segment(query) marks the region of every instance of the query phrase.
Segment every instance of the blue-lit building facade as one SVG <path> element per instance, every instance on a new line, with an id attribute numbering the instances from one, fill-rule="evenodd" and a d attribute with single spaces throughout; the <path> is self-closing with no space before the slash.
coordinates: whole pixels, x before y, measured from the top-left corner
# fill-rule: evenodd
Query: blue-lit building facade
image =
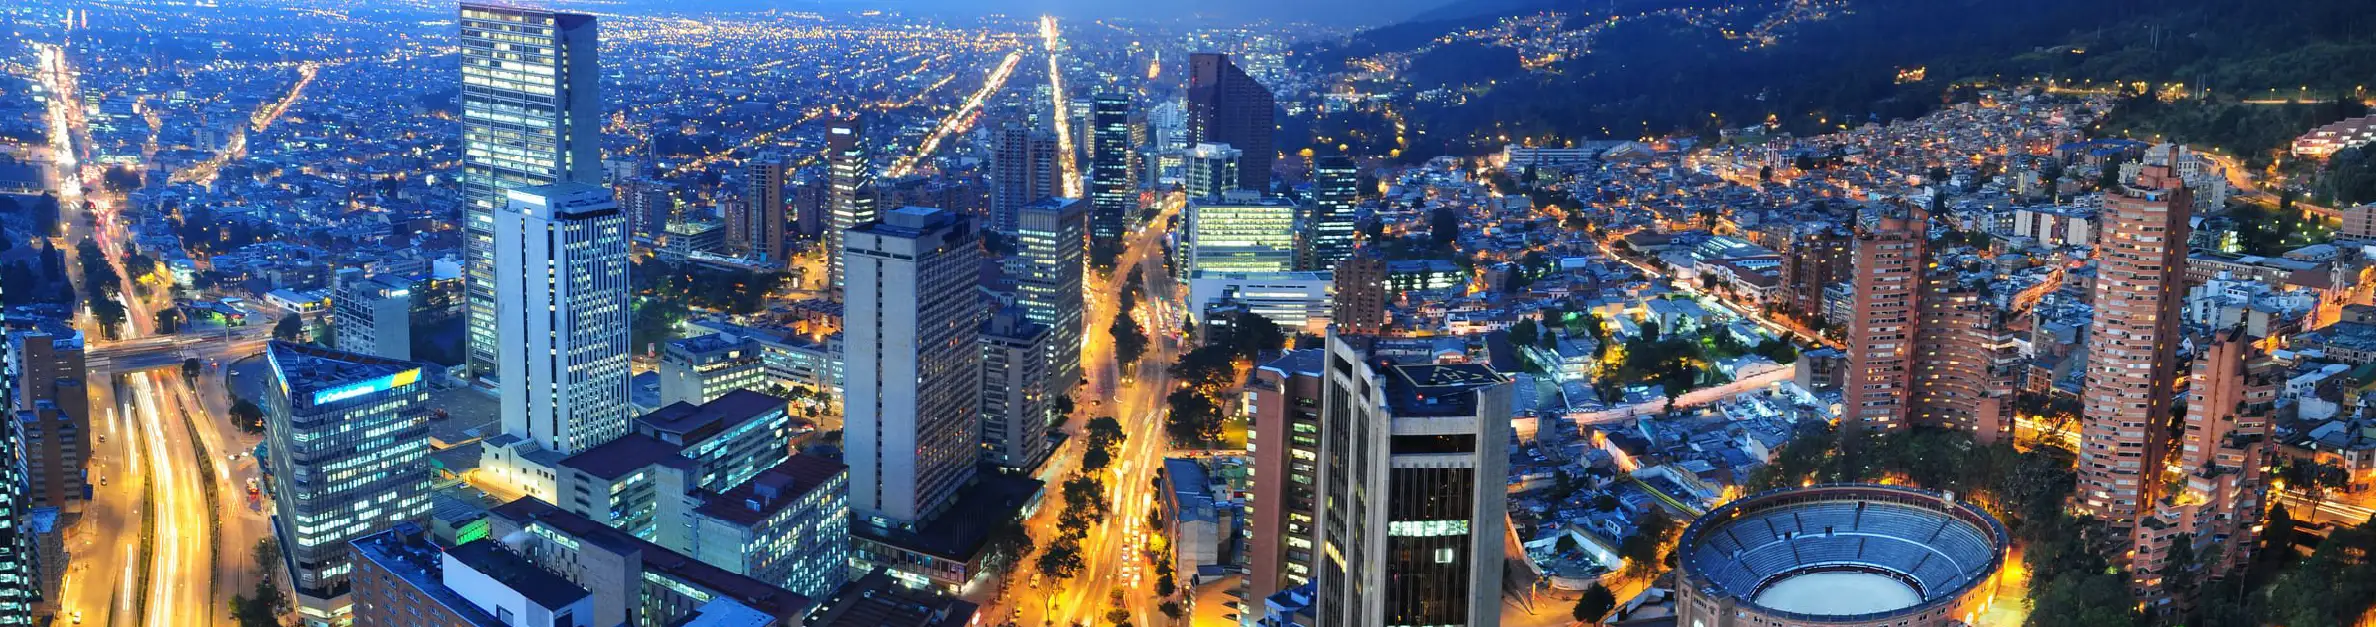
<path id="1" fill-rule="evenodd" d="M 352 565 L 348 542 L 399 522 L 424 520 L 429 510 L 427 387 L 419 364 L 275 341 L 265 351 L 273 381 L 266 399 L 267 461 L 275 507 L 273 526 L 296 592 L 300 617 L 309 625 L 340 622 L 350 609 L 347 596 Z"/>

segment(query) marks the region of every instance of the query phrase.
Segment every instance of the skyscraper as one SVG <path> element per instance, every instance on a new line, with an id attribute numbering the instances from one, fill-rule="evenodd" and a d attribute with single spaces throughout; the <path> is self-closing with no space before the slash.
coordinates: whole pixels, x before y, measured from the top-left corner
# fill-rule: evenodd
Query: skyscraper
<path id="1" fill-rule="evenodd" d="M 2020 351 L 2020 334 L 2012 322 L 2028 313 L 2027 306 L 1994 288 L 2002 287 L 1994 265 L 1978 259 L 1965 260 L 1939 255 L 1925 278 L 1918 302 L 1913 364 L 1910 421 L 1913 425 L 1970 431 L 1979 443 L 2010 442 L 2014 432 L 2014 397 L 2018 389 L 2018 374 L 2029 364 Z"/>
<path id="2" fill-rule="evenodd" d="M 1270 594 L 1311 582 L 1319 552 L 1316 542 L 1319 516 L 1319 464 L 1325 349 L 1294 350 L 1255 369 L 1245 389 L 1246 402 L 1254 408 L 1249 431 L 1250 452 L 1254 463 L 1246 512 L 1248 559 L 1246 599 L 1267 598 Z"/>
<path id="3" fill-rule="evenodd" d="M 1850 368 L 1843 394 L 1843 430 L 1892 431 L 1904 429 L 1908 422 L 1919 297 L 1921 291 L 1927 218 L 1919 209 L 1894 205 L 1875 207 L 1860 217 L 1854 250 L 1855 305 L 1848 326 Z"/>
<path id="4" fill-rule="evenodd" d="M 600 98 L 595 17 L 587 15 L 464 2 L 460 7 L 461 99 L 464 127 L 463 187 L 468 317 L 466 322 L 469 371 L 483 377 L 495 371 L 505 344 L 497 338 L 494 228 L 495 214 L 507 203 L 504 190 L 563 182 L 601 184 L 600 127 L 604 112 Z"/>
<path id="5" fill-rule="evenodd" d="M 36 533 L 28 521 L 33 507 L 30 495 L 27 442 L 19 420 L 5 420 L 0 426 L 0 625 L 35 625 L 36 604 L 43 600 Z M 0 411 L 16 408 L 17 362 L 15 342 L 0 342 L 0 364 L 7 366 L 0 369 Z"/>
<path id="6" fill-rule="evenodd" d="M 1049 346 L 1052 336 L 1048 327 L 1028 320 L 1019 308 L 1012 307 L 993 313 L 980 331 L 983 371 L 981 390 L 981 441 L 983 462 L 1011 469 L 1030 469 L 1047 449 L 1046 433 L 1052 409 L 1050 389 L 1056 381 L 1050 379 Z"/>
<path id="7" fill-rule="evenodd" d="M 267 445 L 275 508 L 274 529 L 297 594 L 300 615 L 311 621 L 334 621 L 348 612 L 348 574 L 352 567 L 348 542 L 401 522 L 419 522 L 429 511 L 427 386 L 416 363 L 274 341 L 266 351 L 272 381 L 266 401 Z"/>
<path id="8" fill-rule="evenodd" d="M 1056 396 L 1069 394 L 1081 378 L 1081 359 L 1084 330 L 1083 282 L 1085 274 L 1087 232 L 1090 220 L 1085 202 L 1075 199 L 1049 199 L 1024 207 L 1016 239 L 1018 251 L 1008 270 L 1017 282 L 1016 304 L 1024 308 L 1028 320 L 1049 327 L 1049 395 Z"/>
<path id="9" fill-rule="evenodd" d="M 66 513 L 81 514 L 88 499 L 85 468 L 90 458 L 91 411 L 84 335 L 68 325 L 46 322 L 32 328 L 8 332 L 5 341 L 8 353 L 6 358 L 15 400 L 14 405 L 0 405 L 0 416 L 15 417 L 28 447 L 23 451 L 29 478 L 29 507 L 55 507 Z"/>
<path id="10" fill-rule="evenodd" d="M 1019 214 L 1023 207 L 1062 194 L 1056 138 L 1053 134 L 1011 120 L 995 130 L 990 173 L 990 229 L 1011 235 L 1019 226 Z"/>
<path id="11" fill-rule="evenodd" d="M 509 191 L 510 204 L 494 220 L 500 336 L 507 347 L 500 362 L 502 436 L 488 440 L 490 455 L 485 466 L 535 476 L 537 452 L 566 455 L 605 443 L 628 432 L 629 321 L 628 252 L 625 217 L 603 188 L 566 183 Z M 533 496 L 542 493 L 551 482 L 549 472 L 533 483 L 514 474 L 511 483 Z"/>
<path id="12" fill-rule="evenodd" d="M 1219 197 L 1230 191 L 1241 189 L 1240 180 L 1240 165 L 1243 158 L 1243 152 L 1227 144 L 1201 143 L 1189 150 L 1186 156 L 1186 178 L 1185 193 L 1193 201 Z"/>
<path id="13" fill-rule="evenodd" d="M 1136 155 L 1132 134 L 1130 97 L 1122 93 L 1102 93 L 1092 97 L 1090 109 L 1090 154 L 1088 191 L 1090 196 L 1093 238 L 1116 251 L 1136 202 L 1132 168 Z"/>
<path id="14" fill-rule="evenodd" d="M 1308 243 L 1306 270 L 1331 270 L 1353 252 L 1356 227 L 1359 171 L 1351 158 L 1343 155 L 1317 157 L 1313 167 L 1313 203 L 1307 226 L 1303 233 Z"/>
<path id="15" fill-rule="evenodd" d="M 1225 53 L 1196 53 L 1191 56 L 1187 94 L 1189 137 L 1190 142 L 1229 144 L 1245 152 L 1239 179 L 1242 188 L 1267 192 L 1271 179 L 1271 168 L 1277 148 L 1274 142 L 1276 104 L 1271 92 L 1236 66 Z"/>
<path id="16" fill-rule="evenodd" d="M 2167 165 L 2146 165 L 2135 179 L 2108 191 L 2102 213 L 2093 301 L 2095 312 L 2089 333 L 2078 470 L 2079 484 L 2072 505 L 2076 511 L 2106 521 L 2118 534 L 2127 535 L 2145 512 L 2144 507 L 2158 497 L 2175 392 L 2176 360 L 2192 199 L 2190 191 Z"/>
<path id="17" fill-rule="evenodd" d="M 850 466 L 850 504 L 856 517 L 895 526 L 911 525 L 937 514 L 972 477 L 979 454 L 980 349 L 977 342 L 982 315 L 975 293 L 980 254 L 977 236 L 963 217 L 937 209 L 908 207 L 886 212 L 880 220 L 847 231 L 843 257 L 847 271 L 845 298 L 845 460 Z"/>
<path id="18" fill-rule="evenodd" d="M 739 215 L 728 221 L 728 246 L 745 258 L 767 267 L 782 267 L 788 262 L 785 229 L 787 224 L 785 188 L 787 183 L 788 167 L 782 157 L 774 153 L 765 153 L 746 163 L 746 187 Z"/>
<path id="19" fill-rule="evenodd" d="M 824 239 L 829 262 L 829 284 L 837 293 L 843 288 L 845 272 L 843 251 L 846 231 L 875 220 L 877 209 L 867 198 L 867 188 L 871 187 L 874 175 L 870 147 L 864 136 L 864 127 L 859 119 L 849 118 L 832 121 L 827 128 L 828 151 L 827 155 L 828 171 L 827 210 L 829 217 Z"/>
<path id="20" fill-rule="evenodd" d="M 1512 389 L 1508 378 L 1481 364 L 1396 364 L 1358 346 L 1366 339 L 1332 334 L 1327 339 L 1317 475 L 1320 479 L 1316 626 L 1325 627 L 1392 625 L 1498 626 L 1504 566 L 1503 545 L 1506 523 L 1506 480 Z"/>

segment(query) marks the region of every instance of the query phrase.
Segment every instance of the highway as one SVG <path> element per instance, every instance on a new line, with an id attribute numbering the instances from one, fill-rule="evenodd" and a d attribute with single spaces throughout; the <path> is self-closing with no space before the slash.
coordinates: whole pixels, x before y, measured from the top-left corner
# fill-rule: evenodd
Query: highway
<path id="1" fill-rule="evenodd" d="M 1064 87 L 1060 60 L 1062 49 L 1061 33 L 1054 16 L 1044 15 L 1040 19 L 1039 28 L 1047 56 L 1049 84 L 1051 91 L 1052 117 L 1057 143 L 1058 158 L 1062 176 L 1063 196 L 1077 198 L 1082 196 L 1083 185 L 1070 120 L 1070 100 Z"/>
<path id="2" fill-rule="evenodd" d="M 80 615 L 84 624 L 120 626 L 228 625 L 227 600 L 254 585 L 250 548 L 268 533 L 268 518 L 244 498 L 244 479 L 253 475 L 253 459 L 247 459 L 244 474 L 227 452 L 247 450 L 254 438 L 237 434 L 222 416 L 228 400 L 206 401 L 175 369 L 147 365 L 196 357 L 207 363 L 226 363 L 260 348 L 260 341 L 226 333 L 198 343 L 153 338 L 154 310 L 172 305 L 167 294 L 142 295 L 129 281 L 121 287 L 128 318 L 112 341 L 86 314 L 80 321 L 90 349 L 95 434 L 90 469 L 96 485 L 94 501 L 67 534 L 72 565 L 61 591 L 61 621 Z M 88 238 L 97 243 L 120 278 L 128 276 L 120 261 L 130 238 L 115 195 L 86 191 L 97 172 L 78 168 L 77 144 L 87 145 L 87 127 L 72 97 L 51 99 L 54 187 L 70 212 L 88 202 L 96 221 L 69 219 L 57 247 L 69 256 L 66 265 L 77 284 L 84 282 L 76 243 Z M 41 78 L 52 94 L 79 94 L 75 72 L 61 47 L 43 46 Z M 219 369 L 209 368 L 200 377 L 219 398 Z"/>
<path id="3" fill-rule="evenodd" d="M 1015 616 L 1018 624 L 1037 625 L 1049 620 L 1059 625 L 1103 623 L 1112 591 L 1121 590 L 1137 625 L 1161 624 L 1169 620 L 1155 610 L 1154 575 L 1141 552 L 1151 533 L 1144 521 L 1156 502 L 1152 480 L 1169 450 L 1163 431 L 1163 397 L 1172 387 L 1167 368 L 1182 353 L 1177 342 L 1163 339 L 1179 327 L 1180 295 L 1161 267 L 1162 229 L 1151 226 L 1133 234 L 1112 278 L 1092 274 L 1085 279 L 1088 295 L 1084 321 L 1084 373 L 1091 381 L 1080 394 L 1079 415 L 1065 426 L 1074 436 L 1042 475 L 1051 494 L 1025 526 L 1037 548 L 1045 548 L 1059 533 L 1057 519 L 1062 507 L 1059 484 L 1078 465 L 1086 437 L 1082 437 L 1088 417 L 1116 416 L 1128 436 L 1104 477 L 1111 514 L 1087 534 L 1081 546 L 1085 565 L 1080 575 L 1053 589 L 1055 582 L 1044 582 L 1036 591 L 1026 585 L 1033 571 L 1028 559 L 1016 569 L 1007 607 L 988 605 L 983 617 Z M 1147 292 L 1137 306 L 1143 326 L 1152 332 L 1148 350 L 1127 374 L 1117 362 L 1108 329 L 1128 272 L 1140 272 Z M 1166 225 L 1173 210 L 1166 210 L 1149 224 Z"/>

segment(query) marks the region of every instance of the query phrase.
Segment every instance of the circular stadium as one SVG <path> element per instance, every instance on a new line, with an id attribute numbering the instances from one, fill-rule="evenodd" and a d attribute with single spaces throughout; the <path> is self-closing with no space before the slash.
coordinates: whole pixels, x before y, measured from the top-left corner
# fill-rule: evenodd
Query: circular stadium
<path id="1" fill-rule="evenodd" d="M 1697 519 L 1683 534 L 1675 551 L 1681 565 L 1676 607 L 1678 626 L 1691 627 L 1782 625 L 1939 627 L 1969 625 L 1991 599 L 2009 540 L 2001 523 L 1976 507 L 1954 501 L 1951 494 L 1910 488 L 1861 484 L 1828 484 L 1770 491 L 1732 501 Z"/>

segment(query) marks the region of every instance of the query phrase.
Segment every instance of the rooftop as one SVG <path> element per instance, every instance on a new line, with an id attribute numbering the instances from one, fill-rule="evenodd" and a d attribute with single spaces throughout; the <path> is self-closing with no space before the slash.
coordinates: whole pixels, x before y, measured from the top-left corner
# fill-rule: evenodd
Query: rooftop
<path id="1" fill-rule="evenodd" d="M 524 558 L 504 548 L 492 540 L 481 539 L 462 544 L 447 550 L 446 555 L 455 561 L 500 583 L 540 606 L 549 609 L 563 608 L 588 596 L 589 592 L 552 573 L 539 568 Z"/>
<path id="2" fill-rule="evenodd" d="M 672 441 L 678 446 L 692 446 L 715 434 L 731 430 L 734 426 L 786 411 L 788 400 L 748 389 L 737 389 L 701 405 L 679 402 L 649 413 L 637 419 L 637 432 L 651 435 L 665 442 Z"/>
<path id="3" fill-rule="evenodd" d="M 1469 415 L 1475 412 L 1475 391 L 1508 382 L 1509 378 L 1483 364 L 1386 364 L 1385 369 L 1387 402 L 1397 416 L 1452 416 Z"/>
<path id="4" fill-rule="evenodd" d="M 847 471 L 848 466 L 836 460 L 818 455 L 794 455 L 785 461 L 760 473 L 747 482 L 729 489 L 696 508 L 696 512 L 704 516 L 746 525 L 753 524 L 778 512 L 788 505 Z"/>
<path id="5" fill-rule="evenodd" d="M 291 393 L 319 390 L 391 376 L 408 371 L 417 372 L 420 367 L 417 363 L 297 344 L 275 340 L 269 343 L 267 357 L 280 379 L 286 382 Z M 392 383 L 390 387 L 404 386 L 408 382 Z"/>
<path id="6" fill-rule="evenodd" d="M 975 604 L 941 595 L 929 590 L 911 588 L 901 585 L 882 571 L 877 570 L 847 584 L 802 622 L 809 627 L 962 627 L 973 619 L 978 608 Z"/>
<path id="7" fill-rule="evenodd" d="M 561 460 L 558 464 L 607 480 L 615 480 L 637 470 L 674 459 L 679 459 L 683 447 L 640 433 L 631 433 L 610 442 L 578 453 Z"/>
<path id="8" fill-rule="evenodd" d="M 629 533 L 567 512 L 535 498 L 522 498 L 493 509 L 489 514 L 512 522 L 523 528 L 541 526 L 617 553 L 639 553 L 646 573 L 654 573 L 715 592 L 775 616 L 792 616 L 813 606 L 810 599 L 784 589 L 698 561 L 636 537 Z"/>

